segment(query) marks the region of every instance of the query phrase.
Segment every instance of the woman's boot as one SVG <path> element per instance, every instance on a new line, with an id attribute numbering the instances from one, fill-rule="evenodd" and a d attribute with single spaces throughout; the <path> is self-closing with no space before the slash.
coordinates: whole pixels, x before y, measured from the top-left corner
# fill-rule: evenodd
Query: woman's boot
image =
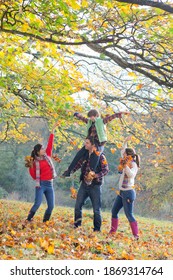
<path id="1" fill-rule="evenodd" d="M 111 234 L 116 232 L 118 227 L 118 218 L 112 218 L 111 223 L 111 229 L 109 233 Z"/>
<path id="2" fill-rule="evenodd" d="M 139 240 L 137 239 L 139 239 L 138 232 L 138 225 L 137 221 L 133 221 L 135 222 L 130 222 L 130 226 L 135 239 Z"/>

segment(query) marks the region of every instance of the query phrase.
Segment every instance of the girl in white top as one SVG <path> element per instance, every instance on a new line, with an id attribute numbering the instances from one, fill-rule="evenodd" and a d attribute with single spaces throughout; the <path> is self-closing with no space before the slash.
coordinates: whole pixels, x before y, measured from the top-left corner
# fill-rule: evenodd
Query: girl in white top
<path id="1" fill-rule="evenodd" d="M 117 196 L 114 202 L 112 209 L 112 220 L 110 233 L 114 233 L 117 231 L 118 225 L 118 213 L 123 206 L 125 214 L 130 224 L 131 229 L 134 236 L 137 240 L 139 238 L 138 233 L 138 225 L 133 215 L 133 211 L 134 201 L 136 197 L 136 193 L 134 188 L 134 184 L 135 178 L 139 168 L 139 164 L 140 160 L 139 157 L 132 148 L 127 148 L 127 142 L 131 139 L 131 135 L 125 139 L 125 140 L 121 153 L 122 158 L 126 156 L 131 156 L 132 159 L 128 165 L 127 164 L 123 165 L 122 173 L 120 177 L 119 184 L 120 193 Z"/>

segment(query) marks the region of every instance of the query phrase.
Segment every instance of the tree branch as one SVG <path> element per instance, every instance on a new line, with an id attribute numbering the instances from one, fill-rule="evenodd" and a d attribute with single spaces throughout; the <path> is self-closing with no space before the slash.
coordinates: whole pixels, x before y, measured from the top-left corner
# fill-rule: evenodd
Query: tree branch
<path id="1" fill-rule="evenodd" d="M 162 79 L 155 75 L 154 75 L 147 71 L 139 67 L 143 65 L 137 64 L 133 63 L 135 64 L 130 63 L 126 60 L 124 60 L 114 53 L 109 51 L 105 50 L 105 48 L 99 45 L 96 45 L 91 43 L 87 43 L 87 46 L 93 50 L 99 53 L 103 53 L 105 55 L 110 58 L 122 68 L 125 69 L 131 69 L 132 71 L 136 71 L 140 73 L 149 78 L 155 82 L 160 85 L 163 85 L 169 88 L 173 88 L 173 81 L 165 79 L 165 80 Z M 160 68 L 158 69 L 153 67 L 152 70 L 156 70 L 154 71 L 158 74 L 160 74 Z M 151 66 L 145 64 L 145 68 L 151 69 Z"/>
<path id="2" fill-rule="evenodd" d="M 140 6 L 148 6 L 158 8 L 165 11 L 169 13 L 173 13 L 173 7 L 171 5 L 167 4 L 166 4 L 161 1 L 157 2 L 159 1 L 145 0 L 115 0 L 118 2 L 132 4 L 136 4 Z"/>

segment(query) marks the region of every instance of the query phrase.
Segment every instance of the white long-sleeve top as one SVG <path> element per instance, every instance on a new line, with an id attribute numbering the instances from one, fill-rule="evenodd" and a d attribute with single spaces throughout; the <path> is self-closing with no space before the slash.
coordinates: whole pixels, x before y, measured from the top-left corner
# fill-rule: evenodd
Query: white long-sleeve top
<path id="1" fill-rule="evenodd" d="M 136 163 L 137 162 L 132 161 L 131 166 L 132 166 L 131 168 L 127 166 L 124 168 L 119 180 L 119 189 L 122 190 L 126 191 L 129 190 L 133 189 L 135 182 L 135 178 L 138 171 L 138 167 Z M 125 150 L 127 147 L 127 143 L 125 143 L 121 151 L 121 157 L 123 157 Z M 127 179 L 126 186 L 127 187 L 122 187 L 125 175 L 126 175 L 126 181 Z"/>

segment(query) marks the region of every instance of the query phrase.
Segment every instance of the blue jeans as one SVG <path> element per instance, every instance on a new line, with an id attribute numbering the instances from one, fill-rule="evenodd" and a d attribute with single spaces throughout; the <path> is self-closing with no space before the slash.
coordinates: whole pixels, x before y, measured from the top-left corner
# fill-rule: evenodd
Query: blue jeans
<path id="1" fill-rule="evenodd" d="M 92 185 L 88 186 L 83 182 L 82 182 L 79 189 L 77 196 L 75 207 L 75 221 L 74 223 L 75 227 L 81 226 L 82 220 L 82 208 L 85 202 L 88 197 L 91 199 L 94 215 L 94 222 L 93 220 L 94 227 L 94 231 L 100 231 L 102 219 L 101 216 L 101 185 L 96 185 L 90 184 Z"/>
<path id="2" fill-rule="evenodd" d="M 35 188 L 35 200 L 34 204 L 31 209 L 30 212 L 36 213 L 35 212 L 37 211 L 41 204 L 42 203 L 43 195 L 44 193 L 47 202 L 47 206 L 48 206 L 45 212 L 45 216 L 46 215 L 50 217 L 50 216 L 54 207 L 55 202 L 54 201 L 54 193 L 53 184 L 53 180 L 49 180 L 51 181 L 40 181 L 40 188 Z"/>
<path id="3" fill-rule="evenodd" d="M 136 193 L 135 190 L 130 190 L 126 191 L 120 191 L 120 195 L 117 196 L 114 202 L 112 209 L 112 218 L 118 218 L 118 213 L 123 206 L 125 214 L 129 222 L 133 222 L 136 221 L 133 215 L 133 211 L 134 201 L 136 197 Z"/>

